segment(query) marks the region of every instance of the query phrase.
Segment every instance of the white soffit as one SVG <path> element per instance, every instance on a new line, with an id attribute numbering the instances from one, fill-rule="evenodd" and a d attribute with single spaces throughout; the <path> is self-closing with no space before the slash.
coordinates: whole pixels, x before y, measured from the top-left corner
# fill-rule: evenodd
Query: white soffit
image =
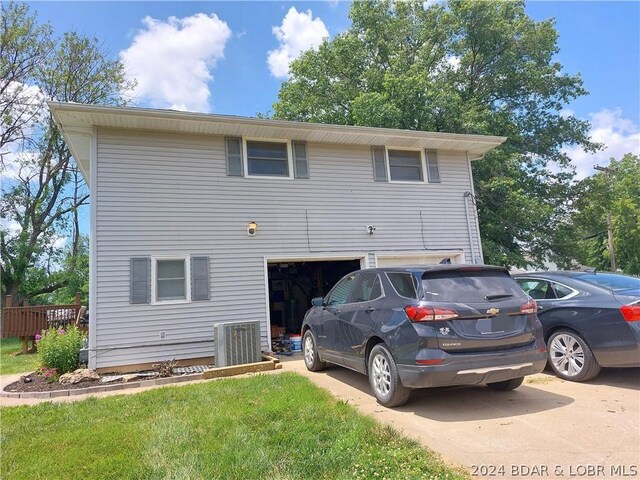
<path id="1" fill-rule="evenodd" d="M 367 127 L 348 126 L 308 123 L 234 116 L 183 112 L 166 110 L 88 105 L 72 103 L 50 102 L 49 107 L 85 177 L 88 179 L 92 127 L 98 127 L 192 134 L 241 136 L 259 138 L 281 138 L 318 143 L 369 145 L 406 148 L 467 151 L 471 159 L 479 158 L 505 141 L 506 137 L 441 133 Z"/>

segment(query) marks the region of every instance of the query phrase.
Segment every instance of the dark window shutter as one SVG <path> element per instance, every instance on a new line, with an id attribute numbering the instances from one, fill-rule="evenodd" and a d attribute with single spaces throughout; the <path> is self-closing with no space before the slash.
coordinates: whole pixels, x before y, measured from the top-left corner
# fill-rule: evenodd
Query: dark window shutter
<path id="1" fill-rule="evenodd" d="M 428 181 L 431 183 L 439 183 L 441 182 L 439 169 L 439 165 L 437 156 L 437 152 L 434 150 L 426 150 L 427 168 Z"/>
<path id="2" fill-rule="evenodd" d="M 210 298 L 209 261 L 209 257 L 191 257 L 191 298 L 193 301 L 204 300 L 209 300 Z"/>
<path id="3" fill-rule="evenodd" d="M 227 175 L 232 176 L 243 176 L 242 140 L 240 137 L 225 137 L 226 151 L 226 155 Z"/>
<path id="4" fill-rule="evenodd" d="M 305 142 L 293 142 L 294 166 L 294 174 L 295 178 L 309 178 L 309 173 L 307 153 L 307 147 Z"/>
<path id="5" fill-rule="evenodd" d="M 151 299 L 151 257 L 132 257 L 130 267 L 130 302 L 133 304 L 143 304 L 150 303 Z"/>
<path id="6" fill-rule="evenodd" d="M 385 158 L 385 151 L 384 147 L 372 147 L 372 151 L 374 174 L 374 180 L 387 182 L 387 174 Z"/>

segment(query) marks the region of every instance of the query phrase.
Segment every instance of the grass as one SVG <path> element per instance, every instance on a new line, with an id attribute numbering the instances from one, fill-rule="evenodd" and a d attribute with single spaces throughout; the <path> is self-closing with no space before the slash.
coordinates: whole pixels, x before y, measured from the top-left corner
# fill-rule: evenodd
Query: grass
<path id="1" fill-rule="evenodd" d="M 240 379 L 228 379 L 188 386 L 157 389 L 137 394 L 87 400 L 75 403 L 46 403 L 31 407 L 5 407 L 0 409 L 2 424 L 0 465 L 3 479 L 110 479 L 326 479 L 467 479 L 466 474 L 443 464 L 437 456 L 393 430 L 357 413 L 353 407 L 336 399 L 303 377 L 292 373 L 261 375 Z"/>
<path id="2" fill-rule="evenodd" d="M 37 367 L 39 362 L 37 354 L 28 354 L 15 356 L 14 354 L 20 351 L 22 347 L 20 340 L 17 338 L 2 338 L 0 341 L 0 375 L 33 372 Z"/>

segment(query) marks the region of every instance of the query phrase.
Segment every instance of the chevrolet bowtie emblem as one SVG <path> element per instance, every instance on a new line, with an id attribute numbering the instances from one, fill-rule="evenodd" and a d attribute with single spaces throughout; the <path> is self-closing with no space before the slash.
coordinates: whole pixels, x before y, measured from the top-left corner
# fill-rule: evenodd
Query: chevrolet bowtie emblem
<path id="1" fill-rule="evenodd" d="M 488 309 L 486 313 L 492 315 L 496 315 L 501 311 L 497 308 L 490 308 L 492 309 Z"/>

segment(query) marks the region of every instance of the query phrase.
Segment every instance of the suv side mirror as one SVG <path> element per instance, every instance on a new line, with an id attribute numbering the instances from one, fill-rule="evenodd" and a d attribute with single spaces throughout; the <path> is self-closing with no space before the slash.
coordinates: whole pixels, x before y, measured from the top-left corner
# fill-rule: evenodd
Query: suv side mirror
<path id="1" fill-rule="evenodd" d="M 324 306 L 323 297 L 316 297 L 311 300 L 312 307 L 313 306 Z"/>

